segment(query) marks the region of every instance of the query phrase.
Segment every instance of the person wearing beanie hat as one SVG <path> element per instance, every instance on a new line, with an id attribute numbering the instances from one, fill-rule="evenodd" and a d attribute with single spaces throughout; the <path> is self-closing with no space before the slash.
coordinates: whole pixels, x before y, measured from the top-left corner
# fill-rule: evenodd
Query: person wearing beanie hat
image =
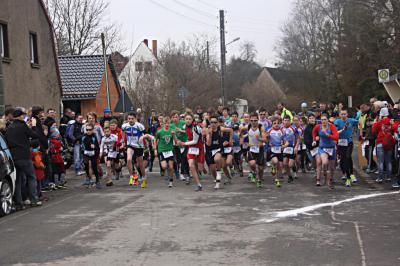
<path id="1" fill-rule="evenodd" d="M 109 122 L 113 119 L 115 118 L 112 115 L 112 113 L 110 109 L 109 108 L 105 108 L 103 112 L 104 114 L 104 116 L 100 119 L 100 123 L 101 127 L 105 128 L 105 123 L 108 122 Z"/>
<path id="2" fill-rule="evenodd" d="M 65 178 L 65 174 L 66 172 L 62 155 L 62 144 L 60 132 L 57 125 L 56 121 L 52 118 L 48 117 L 44 122 L 44 124 L 48 129 L 48 134 L 50 150 L 49 154 L 50 156 L 50 162 L 52 171 L 52 175 L 51 182 L 54 183 L 49 186 L 53 187 L 60 188 L 65 188 L 66 181 Z"/>
<path id="3" fill-rule="evenodd" d="M 389 117 L 389 109 L 386 107 L 384 107 L 380 109 L 380 111 L 379 115 L 381 119 L 385 117 Z"/>
<path id="4" fill-rule="evenodd" d="M 384 180 L 390 180 L 392 172 L 392 154 L 395 143 L 395 140 L 393 136 L 396 129 L 395 129 L 392 121 L 387 117 L 388 111 L 382 111 L 382 107 L 380 114 L 384 118 L 374 123 L 372 129 L 372 133 L 377 136 L 376 143 L 378 162 L 379 176 L 376 180 L 377 183 L 383 183 Z"/>

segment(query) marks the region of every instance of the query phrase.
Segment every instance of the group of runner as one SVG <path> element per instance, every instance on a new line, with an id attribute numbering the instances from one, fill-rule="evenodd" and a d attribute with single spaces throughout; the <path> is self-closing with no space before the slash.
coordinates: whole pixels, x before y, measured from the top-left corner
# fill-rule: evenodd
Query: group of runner
<path id="1" fill-rule="evenodd" d="M 158 158 L 161 171 L 168 181 L 168 186 L 173 187 L 173 181 L 179 179 L 189 184 L 193 179 L 196 184 L 196 191 L 202 191 L 201 177 L 209 172 L 215 181 L 215 189 L 221 188 L 221 183 L 228 184 L 232 182 L 232 176 L 236 173 L 244 177 L 243 164 L 247 163 L 249 170 L 248 179 L 258 187 L 262 187 L 264 183 L 268 183 L 264 177 L 266 167 L 270 166 L 274 184 L 278 187 L 282 186 L 284 180 L 292 184 L 296 178 L 299 170 L 303 172 L 315 170 L 315 185 L 320 186 L 326 184 L 333 189 L 333 175 L 339 158 L 345 184 L 348 188 L 357 181 L 353 173 L 352 157 L 353 143 L 353 129 L 358 123 L 357 119 L 349 118 L 347 110 L 343 108 L 334 116 L 320 114 L 320 110 L 302 112 L 297 115 L 287 110 L 282 104 L 278 104 L 278 111 L 271 115 L 263 107 L 253 113 L 244 113 L 240 118 L 237 112 L 230 112 L 229 108 L 219 108 L 217 112 L 212 111 L 201 113 L 188 112 L 181 114 L 177 111 L 172 111 L 169 115 L 150 118 L 149 123 L 154 120 L 154 130 L 147 130 L 143 124 L 139 122 L 135 113 L 129 113 L 118 134 L 114 136 L 108 126 L 105 127 L 105 134 L 100 145 L 100 155 L 106 157 L 108 184 L 112 183 L 113 174 L 118 180 L 121 170 L 120 160 L 124 150 L 129 173 L 129 185 L 148 188 L 147 171 L 151 170 L 154 158 Z M 95 147 L 89 145 L 88 151 L 83 151 L 86 155 Z"/>

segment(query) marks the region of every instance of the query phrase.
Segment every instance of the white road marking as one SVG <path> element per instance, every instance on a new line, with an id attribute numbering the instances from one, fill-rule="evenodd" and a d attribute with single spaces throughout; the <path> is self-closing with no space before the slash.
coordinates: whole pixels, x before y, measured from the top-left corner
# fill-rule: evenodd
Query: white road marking
<path id="1" fill-rule="evenodd" d="M 339 201 L 328 203 L 323 203 L 304 207 L 296 209 L 284 211 L 277 212 L 272 215 L 272 217 L 266 218 L 261 219 L 255 222 L 262 223 L 271 223 L 276 221 L 282 219 L 290 217 L 295 217 L 301 214 L 307 213 L 319 209 L 327 207 L 337 206 L 342 204 L 345 203 L 367 199 L 376 197 L 389 195 L 398 194 L 400 193 L 400 191 L 395 191 L 397 192 L 382 193 L 363 195 Z"/>
<path id="2" fill-rule="evenodd" d="M 353 222 L 355 227 L 356 232 L 359 245 L 360 249 L 361 257 L 362 266 L 366 266 L 366 258 L 364 249 L 364 245 L 362 240 L 360 231 L 359 227 L 358 222 Z"/>
<path id="3" fill-rule="evenodd" d="M 361 259 L 361 266 L 367 266 L 366 261 L 366 257 L 364 248 L 364 244 L 362 239 L 360 230 L 358 222 L 354 221 L 350 221 L 342 220 L 337 219 L 335 213 L 334 206 L 332 206 L 331 209 L 331 217 L 334 222 L 336 222 L 336 224 L 345 223 L 351 223 L 354 225 L 358 243 L 360 251 Z"/>

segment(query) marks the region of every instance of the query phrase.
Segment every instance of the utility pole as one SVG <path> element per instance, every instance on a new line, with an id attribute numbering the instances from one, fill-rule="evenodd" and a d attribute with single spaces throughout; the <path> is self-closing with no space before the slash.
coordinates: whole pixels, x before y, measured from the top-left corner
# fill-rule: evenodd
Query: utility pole
<path id="1" fill-rule="evenodd" d="M 224 10 L 219 10 L 220 16 L 220 33 L 221 53 L 221 85 L 220 83 L 221 91 L 221 95 L 222 105 L 225 106 L 225 82 L 226 62 L 226 54 L 225 35 L 225 17 Z"/>
<path id="2" fill-rule="evenodd" d="M 210 60 L 209 53 L 209 41 L 207 41 L 206 44 L 206 53 L 207 65 L 208 69 L 210 65 L 210 61 L 209 58 Z"/>
<path id="3" fill-rule="evenodd" d="M 101 37 L 103 53 L 104 64 L 105 74 L 106 84 L 107 102 L 107 106 L 111 111 L 111 105 L 110 94 L 109 85 L 108 68 L 108 61 L 106 53 L 105 37 L 104 33 L 101 33 Z"/>
<path id="4" fill-rule="evenodd" d="M 4 115 L 5 108 L 4 97 L 4 88 L 3 77 L 4 79 L 2 68 L 2 64 L 3 58 L 1 54 L 0 55 L 0 114 L 1 116 Z"/>

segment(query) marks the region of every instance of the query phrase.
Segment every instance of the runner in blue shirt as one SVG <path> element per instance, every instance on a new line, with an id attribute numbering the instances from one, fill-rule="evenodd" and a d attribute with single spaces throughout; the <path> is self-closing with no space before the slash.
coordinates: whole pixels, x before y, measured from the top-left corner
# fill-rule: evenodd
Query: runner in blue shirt
<path id="1" fill-rule="evenodd" d="M 339 135 L 338 146 L 338 153 L 340 157 L 340 165 L 343 175 L 344 175 L 342 179 L 346 179 L 346 186 L 350 188 L 351 184 L 357 182 L 357 179 L 353 173 L 353 162 L 352 158 L 353 146 L 353 128 L 358 125 L 358 120 L 352 118 L 348 118 L 348 112 L 345 108 L 340 111 L 340 119 L 335 120 L 334 124 L 337 127 Z"/>

